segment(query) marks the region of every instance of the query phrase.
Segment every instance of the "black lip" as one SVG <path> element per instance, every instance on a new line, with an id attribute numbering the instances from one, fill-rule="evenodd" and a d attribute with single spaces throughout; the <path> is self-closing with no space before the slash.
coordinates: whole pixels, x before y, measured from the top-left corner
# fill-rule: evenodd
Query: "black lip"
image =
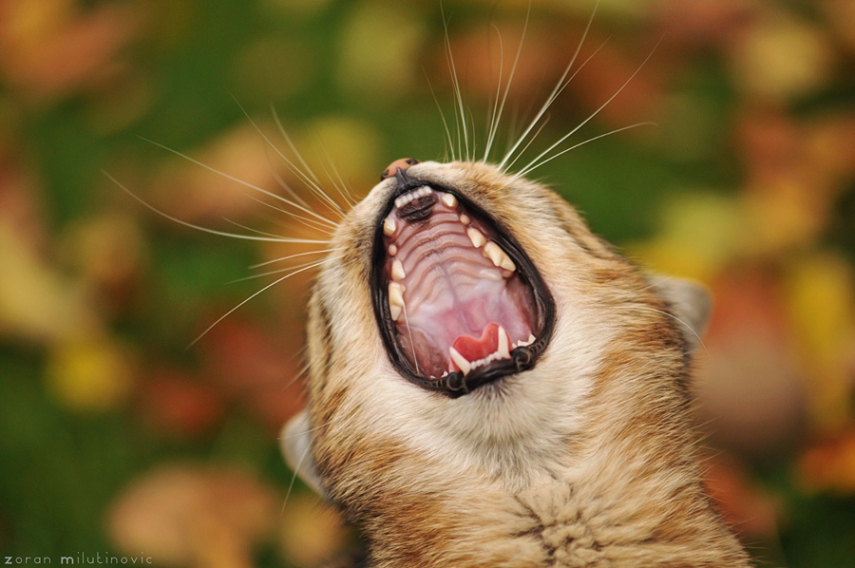
<path id="1" fill-rule="evenodd" d="M 370 284 L 376 320 L 390 361 L 403 377 L 425 389 L 442 393 L 452 398 L 457 398 L 473 391 L 479 387 L 507 376 L 531 369 L 548 345 L 554 329 L 555 315 L 554 301 L 545 283 L 531 261 L 517 242 L 494 218 L 454 189 L 410 177 L 405 171 L 399 170 L 397 177 L 398 184 L 376 221 Z M 542 322 L 540 330 L 533 344 L 512 349 L 510 360 L 498 360 L 472 371 L 464 376 L 462 372 L 454 372 L 438 379 L 426 379 L 413 373 L 396 339 L 395 324 L 390 315 L 386 286 L 380 285 L 382 268 L 386 253 L 383 245 L 382 230 L 383 221 L 391 210 L 397 197 L 406 192 L 425 185 L 435 190 L 453 194 L 468 209 L 481 218 L 489 220 L 496 231 L 497 244 L 508 254 L 517 266 L 518 274 L 533 290 L 538 322 Z"/>

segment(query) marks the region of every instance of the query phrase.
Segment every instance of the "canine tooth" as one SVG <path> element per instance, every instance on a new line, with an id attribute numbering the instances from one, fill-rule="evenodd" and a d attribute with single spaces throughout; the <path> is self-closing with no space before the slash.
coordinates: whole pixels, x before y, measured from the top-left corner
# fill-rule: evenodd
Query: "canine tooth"
<path id="1" fill-rule="evenodd" d="M 498 347 L 495 353 L 498 357 L 503 358 L 510 358 L 509 347 L 509 338 L 507 333 L 502 326 L 499 326 L 498 333 Z"/>
<path id="2" fill-rule="evenodd" d="M 390 236 L 393 235 L 396 229 L 396 224 L 394 220 L 390 218 L 384 219 L 383 231 L 386 236 Z"/>
<path id="3" fill-rule="evenodd" d="M 529 338 L 525 341 L 520 340 L 514 345 L 517 346 L 527 346 L 532 344 L 535 340 L 536 339 L 534 335 L 530 333 Z"/>
<path id="4" fill-rule="evenodd" d="M 459 219 L 462 224 L 467 225 L 469 224 L 471 220 L 470 219 L 467 215 L 463 214 L 461 215 L 460 215 Z"/>
<path id="5" fill-rule="evenodd" d="M 472 367 L 471 363 L 455 349 L 453 347 L 449 347 L 449 351 L 452 361 L 460 368 L 464 375 L 464 376 L 468 374 Z"/>
<path id="6" fill-rule="evenodd" d="M 404 286 L 397 282 L 390 282 L 388 288 L 389 295 L 389 299 L 390 303 L 400 306 L 404 306 L 404 301 L 403 296 Z"/>
<path id="7" fill-rule="evenodd" d="M 502 249 L 495 242 L 491 241 L 484 246 L 483 254 L 492 261 L 495 266 L 503 268 L 512 272 L 515 271 L 516 267 L 512 261 Z"/>
<path id="8" fill-rule="evenodd" d="M 393 280 L 403 280 L 406 276 L 402 263 L 399 259 L 395 259 L 392 265 L 391 274 Z"/>
<path id="9" fill-rule="evenodd" d="M 398 250 L 397 246 L 395 244 L 391 244 L 388 248 L 388 253 L 390 256 L 394 256 L 397 254 Z"/>
<path id="10" fill-rule="evenodd" d="M 448 208 L 452 209 L 456 207 L 457 203 L 457 199 L 453 194 L 447 193 L 443 193 L 441 198 L 443 202 Z"/>
<path id="11" fill-rule="evenodd" d="M 492 261 L 495 266 L 513 272 L 516 270 L 516 266 L 507 254 L 494 242 L 490 240 L 484 247 L 483 254 Z"/>
<path id="12" fill-rule="evenodd" d="M 389 282 L 388 291 L 390 310 L 390 314 L 393 320 L 396 322 L 405 304 L 404 302 L 403 295 L 404 288 L 399 282 Z"/>
<path id="13" fill-rule="evenodd" d="M 486 239 L 482 233 L 477 229 L 473 227 L 469 227 L 466 232 L 470 240 L 475 248 L 479 248 L 485 244 Z"/>

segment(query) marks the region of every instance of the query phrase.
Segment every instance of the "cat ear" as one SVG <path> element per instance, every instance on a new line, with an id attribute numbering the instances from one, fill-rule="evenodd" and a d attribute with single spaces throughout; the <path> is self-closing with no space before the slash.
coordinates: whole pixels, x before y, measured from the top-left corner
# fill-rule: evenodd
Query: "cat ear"
<path id="1" fill-rule="evenodd" d="M 708 290 L 701 284 L 686 280 L 658 275 L 651 275 L 648 279 L 660 297 L 670 304 L 672 314 L 679 320 L 681 330 L 690 347 L 690 351 L 694 352 L 701 342 L 701 338 L 706 328 L 712 308 L 712 301 Z"/>
<path id="2" fill-rule="evenodd" d="M 307 414 L 304 410 L 295 415 L 285 426 L 280 435 L 280 448 L 288 464 L 305 483 L 320 495 L 324 495 L 320 480 L 315 470 L 315 465 L 311 450 L 310 426 Z"/>

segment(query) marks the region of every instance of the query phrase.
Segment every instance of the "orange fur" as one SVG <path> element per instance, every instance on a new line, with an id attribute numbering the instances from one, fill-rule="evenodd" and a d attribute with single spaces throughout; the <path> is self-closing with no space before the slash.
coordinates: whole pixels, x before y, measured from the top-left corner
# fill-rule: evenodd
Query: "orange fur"
<path id="1" fill-rule="evenodd" d="M 701 328 L 707 307 L 695 287 L 672 280 L 653 282 L 596 236 L 565 201 L 541 185 L 510 176 L 485 163 L 426 163 L 411 167 L 407 173 L 415 179 L 454 188 L 484 210 L 519 242 L 543 277 L 555 300 L 557 315 L 553 339 L 534 368 L 487 385 L 458 399 L 427 391 L 403 379 L 388 360 L 375 322 L 369 286 L 372 246 L 379 213 L 394 188 L 394 179 L 382 181 L 347 216 L 333 238 L 334 261 L 322 267 L 310 302 L 308 408 L 288 430 L 311 455 L 300 456 L 293 445 L 286 449 L 293 464 L 362 530 L 368 547 L 369 567 L 411 567 L 746 567 L 748 558 L 708 501 L 700 479 L 688 386 L 694 335 L 679 322 Z"/>

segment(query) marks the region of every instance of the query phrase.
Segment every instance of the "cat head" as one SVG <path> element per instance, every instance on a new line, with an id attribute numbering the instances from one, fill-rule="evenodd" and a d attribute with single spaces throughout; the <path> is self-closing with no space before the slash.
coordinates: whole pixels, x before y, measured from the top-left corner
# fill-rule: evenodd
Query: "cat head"
<path id="1" fill-rule="evenodd" d="M 702 287 L 683 281 L 646 275 L 591 232 L 576 210 L 550 189 L 482 162 L 418 163 L 414 160 L 394 164 L 367 196 L 347 214 L 333 236 L 331 259 L 320 270 L 309 306 L 308 343 L 308 409 L 291 421 L 282 438 L 287 459 L 309 484 L 337 499 L 373 462 L 375 479 L 386 473 L 411 481 L 431 471 L 419 471 L 425 460 L 438 460 L 524 483 L 533 471 L 558 465 L 568 440 L 584 431 L 591 420 L 590 401 L 604 394 L 603 381 L 631 381 L 635 378 L 604 370 L 626 357 L 665 365 L 676 382 L 688 375 L 689 359 L 707 319 L 710 304 Z M 390 472 L 393 462 L 403 471 Z"/>

